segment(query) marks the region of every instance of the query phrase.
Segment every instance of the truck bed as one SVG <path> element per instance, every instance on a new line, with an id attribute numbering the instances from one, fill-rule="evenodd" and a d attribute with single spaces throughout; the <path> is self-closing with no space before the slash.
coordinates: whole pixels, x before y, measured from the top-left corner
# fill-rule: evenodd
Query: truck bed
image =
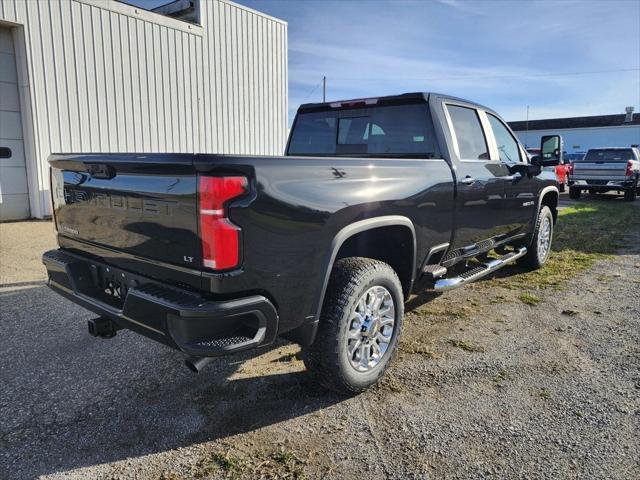
<path id="1" fill-rule="evenodd" d="M 65 252 L 95 261 L 215 300 L 224 300 L 262 294 L 277 306 L 279 314 L 279 332 L 285 332 L 317 317 L 329 246 L 341 228 L 367 218 L 389 215 L 403 215 L 413 219 L 420 234 L 416 253 L 417 263 L 424 259 L 430 246 L 449 242 L 452 234 L 454 189 L 452 171 L 443 159 L 423 159 L 320 157 L 273 157 L 191 154 L 60 154 L 51 157 L 53 203 L 59 245 Z M 198 180 L 202 176 L 245 176 L 248 180 L 249 192 L 226 206 L 228 220 L 241 229 L 241 261 L 239 267 L 218 272 L 203 265 L 200 228 L 198 218 Z"/>

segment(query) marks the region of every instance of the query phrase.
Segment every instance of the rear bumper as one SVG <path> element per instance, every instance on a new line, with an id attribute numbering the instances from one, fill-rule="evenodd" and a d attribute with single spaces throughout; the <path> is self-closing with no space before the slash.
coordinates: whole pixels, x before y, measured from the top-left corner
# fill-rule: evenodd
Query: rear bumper
<path id="1" fill-rule="evenodd" d="M 53 250 L 43 254 L 43 260 L 48 272 L 48 284 L 53 290 L 74 302 L 102 316 L 107 317 L 121 327 L 129 329 L 194 356 L 215 356 L 233 353 L 272 343 L 277 334 L 278 316 L 274 305 L 264 296 L 255 295 L 229 300 L 212 300 L 189 291 L 180 289 L 61 250 Z M 106 294 L 103 287 L 106 277 L 117 282 L 126 293 L 117 298 Z"/>
<path id="2" fill-rule="evenodd" d="M 601 190 L 620 190 L 633 188 L 636 180 L 627 178 L 623 180 L 618 179 L 614 180 L 586 179 L 577 179 L 573 178 L 568 181 L 569 186 L 588 189 Z"/>

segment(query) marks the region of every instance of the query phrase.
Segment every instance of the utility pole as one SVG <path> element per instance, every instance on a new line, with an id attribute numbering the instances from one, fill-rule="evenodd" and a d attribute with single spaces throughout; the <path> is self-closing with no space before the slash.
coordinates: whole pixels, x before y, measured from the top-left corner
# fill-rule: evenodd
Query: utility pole
<path id="1" fill-rule="evenodd" d="M 326 76 L 323 76 L 323 102 L 326 102 Z"/>

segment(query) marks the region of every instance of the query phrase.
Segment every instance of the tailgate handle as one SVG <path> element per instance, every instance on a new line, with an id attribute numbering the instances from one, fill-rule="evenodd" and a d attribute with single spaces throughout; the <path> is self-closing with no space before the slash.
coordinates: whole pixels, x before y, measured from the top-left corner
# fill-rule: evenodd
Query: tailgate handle
<path id="1" fill-rule="evenodd" d="M 93 178 L 110 179 L 115 176 L 115 170 L 113 167 L 103 164 L 92 164 L 87 166 L 88 171 Z"/>

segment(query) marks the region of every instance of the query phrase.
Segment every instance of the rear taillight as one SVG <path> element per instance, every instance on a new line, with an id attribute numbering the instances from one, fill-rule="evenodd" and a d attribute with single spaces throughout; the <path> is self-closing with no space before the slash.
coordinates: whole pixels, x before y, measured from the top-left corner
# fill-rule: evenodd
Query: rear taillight
<path id="1" fill-rule="evenodd" d="M 633 176 L 634 172 L 633 171 L 633 163 L 630 159 L 627 163 L 626 169 L 625 176 Z"/>
<path id="2" fill-rule="evenodd" d="M 246 177 L 240 176 L 214 177 L 200 176 L 198 184 L 199 217 L 203 264 L 205 268 L 220 270 L 230 269 L 238 266 L 240 262 L 240 228 L 232 223 L 228 218 L 225 206 L 227 202 L 244 194 L 248 191 L 248 181 Z"/>
<path id="3" fill-rule="evenodd" d="M 567 171 L 568 175 L 573 175 L 574 171 L 574 163 L 575 162 L 571 161 L 568 166 Z"/>

